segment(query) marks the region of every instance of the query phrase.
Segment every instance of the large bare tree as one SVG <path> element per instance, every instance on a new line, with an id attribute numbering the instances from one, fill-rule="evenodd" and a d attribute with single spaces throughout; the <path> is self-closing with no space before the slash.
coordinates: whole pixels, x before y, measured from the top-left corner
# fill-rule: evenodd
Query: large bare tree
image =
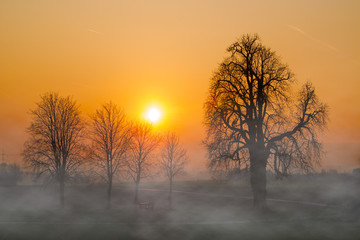
<path id="1" fill-rule="evenodd" d="M 250 161 L 250 181 L 254 198 L 254 207 L 266 210 L 266 167 L 269 159 L 278 151 L 279 143 L 284 140 L 291 142 L 295 149 L 301 152 L 300 142 L 306 143 L 309 149 L 316 149 L 320 146 L 317 137 L 317 130 L 321 129 L 326 123 L 327 117 L 327 107 L 318 98 L 312 85 L 308 83 L 303 86 L 297 95 L 292 92 L 291 86 L 294 82 L 294 76 L 289 69 L 272 50 L 264 46 L 257 35 L 245 35 L 227 49 L 228 55 L 213 75 L 207 100 L 205 104 L 205 125 L 207 129 L 207 138 L 206 142 L 211 158 L 215 159 L 223 154 L 213 155 L 213 151 L 219 151 L 225 153 L 224 157 L 232 159 L 239 159 L 238 154 L 246 155 Z M 224 151 L 213 144 L 220 139 L 225 141 Z M 310 165 L 312 160 L 303 158 Z"/>
<path id="2" fill-rule="evenodd" d="M 95 114 L 92 116 L 91 133 L 92 146 L 91 149 L 91 155 L 95 162 L 102 170 L 99 175 L 106 181 L 108 186 L 107 191 L 107 207 L 110 208 L 111 204 L 112 188 L 114 175 L 118 173 L 118 172 L 125 163 L 124 157 L 127 150 L 129 149 L 131 137 L 131 130 L 129 122 L 126 119 L 124 112 L 116 105 L 111 102 L 104 104 L 101 108 L 97 109 Z"/>
<path id="3" fill-rule="evenodd" d="M 168 178 L 169 182 L 169 197 L 170 209 L 172 206 L 172 193 L 173 181 L 174 177 L 182 173 L 183 173 L 186 159 L 186 150 L 182 146 L 178 137 L 175 132 L 168 132 L 165 138 L 164 145 L 162 151 L 162 158 L 160 162 L 160 166 L 165 173 Z"/>
<path id="4" fill-rule="evenodd" d="M 153 132 L 152 125 L 144 122 L 136 122 L 132 127 L 132 138 L 130 150 L 131 151 L 130 155 L 127 159 L 127 165 L 128 173 L 135 183 L 135 193 L 134 202 L 137 203 L 138 201 L 138 190 L 141 179 L 145 177 L 149 176 L 149 172 L 151 165 L 151 155 L 158 146 L 160 142 L 160 137 Z"/>
<path id="5" fill-rule="evenodd" d="M 25 143 L 24 156 L 24 160 L 38 170 L 40 174 L 47 172 L 52 178 L 58 182 L 59 188 L 60 203 L 62 208 L 64 207 L 64 194 L 65 182 L 74 172 L 77 167 L 80 163 L 83 146 L 81 143 L 81 138 L 83 126 L 80 116 L 79 105 L 70 97 L 63 97 L 56 93 L 50 92 L 41 96 L 41 101 L 37 103 L 37 107 L 31 111 L 31 115 L 32 119 L 31 124 L 28 130 L 30 137 Z"/>

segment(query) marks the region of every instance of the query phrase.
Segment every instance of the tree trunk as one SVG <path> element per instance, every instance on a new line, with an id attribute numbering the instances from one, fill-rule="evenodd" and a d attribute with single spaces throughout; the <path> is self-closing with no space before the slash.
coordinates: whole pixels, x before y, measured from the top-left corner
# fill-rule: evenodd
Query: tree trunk
<path id="1" fill-rule="evenodd" d="M 253 193 L 253 201 L 254 207 L 261 210 L 265 210 L 267 209 L 266 200 L 266 162 L 267 162 L 264 154 L 264 150 L 257 148 L 258 149 L 251 150 L 250 153 L 250 181 Z"/>
<path id="2" fill-rule="evenodd" d="M 61 178 L 59 182 L 60 187 L 59 191 L 60 190 L 59 194 L 60 198 L 60 205 L 61 209 L 64 209 L 65 199 L 64 194 L 64 190 L 65 186 L 63 178 L 62 180 Z"/>
<path id="3" fill-rule="evenodd" d="M 172 183 L 173 185 L 172 177 L 170 177 L 170 181 L 169 194 L 169 206 L 171 210 L 172 208 Z"/>
<path id="4" fill-rule="evenodd" d="M 110 209 L 111 207 L 112 190 L 112 179 L 109 180 L 109 181 L 107 193 L 107 208 Z"/>
<path id="5" fill-rule="evenodd" d="M 138 195 L 139 181 L 136 181 L 135 193 L 134 202 L 135 203 L 137 204 L 138 202 Z"/>

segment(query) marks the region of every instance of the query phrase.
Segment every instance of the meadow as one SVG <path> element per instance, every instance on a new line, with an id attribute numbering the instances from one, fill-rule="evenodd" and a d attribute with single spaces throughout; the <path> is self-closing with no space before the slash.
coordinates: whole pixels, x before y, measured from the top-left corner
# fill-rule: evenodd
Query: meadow
<path id="1" fill-rule="evenodd" d="M 252 208 L 251 187 L 245 179 L 228 182 L 212 181 L 214 180 L 174 182 L 173 207 L 169 208 L 167 183 L 161 182 L 144 182 L 141 186 L 139 194 L 140 202 L 152 202 L 153 209 L 140 208 L 138 204 L 133 204 L 134 186 L 129 183 L 117 184 L 114 188 L 112 208 L 106 210 L 106 187 L 101 185 L 71 185 L 66 188 L 65 210 L 60 210 L 56 186 L 21 185 L 0 187 L 0 239 L 306 239 L 360 239 L 360 191 L 359 187 L 360 177 L 338 174 L 330 175 L 295 176 L 288 179 L 280 180 L 268 179 L 268 212 L 260 212 Z"/>

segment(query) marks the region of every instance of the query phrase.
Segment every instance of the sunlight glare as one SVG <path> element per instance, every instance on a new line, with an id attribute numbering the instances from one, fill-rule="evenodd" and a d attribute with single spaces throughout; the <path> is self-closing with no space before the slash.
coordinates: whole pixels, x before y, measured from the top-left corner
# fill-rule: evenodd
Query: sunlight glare
<path id="1" fill-rule="evenodd" d="M 155 124 L 156 123 L 160 121 L 162 114 L 160 110 L 158 110 L 160 109 L 156 107 L 152 107 L 148 109 L 145 115 L 146 119 L 150 122 Z"/>

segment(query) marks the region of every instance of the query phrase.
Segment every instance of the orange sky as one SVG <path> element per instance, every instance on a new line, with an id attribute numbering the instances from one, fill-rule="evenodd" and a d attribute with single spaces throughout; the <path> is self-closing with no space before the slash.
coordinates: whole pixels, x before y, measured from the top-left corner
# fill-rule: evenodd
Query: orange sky
<path id="1" fill-rule="evenodd" d="M 105 101 L 111 100 L 123 107 L 132 118 L 140 116 L 147 105 L 158 103 L 166 109 L 163 129 L 177 128 L 188 151 L 192 168 L 205 168 L 205 152 L 201 144 L 204 134 L 201 122 L 203 114 L 202 107 L 207 91 L 211 75 L 225 55 L 225 49 L 243 33 L 258 33 L 265 44 L 277 52 L 295 73 L 300 83 L 309 80 L 313 82 L 320 97 L 330 105 L 330 121 L 327 133 L 323 137 L 327 154 L 323 161 L 326 168 L 337 168 L 344 171 L 360 165 L 360 103 L 360 81 L 359 77 L 360 61 L 360 1 L 244 1 L 184 0 L 180 1 L 158 0 L 151 1 L 89 0 L 53 0 L 33 1 L 3 0 L 0 5 L 0 146 L 11 160 L 18 158 L 26 136 L 24 132 L 30 121 L 27 113 L 39 99 L 39 95 L 50 90 L 59 92 L 63 95 L 72 95 L 81 104 L 84 115 L 90 113 Z"/>

